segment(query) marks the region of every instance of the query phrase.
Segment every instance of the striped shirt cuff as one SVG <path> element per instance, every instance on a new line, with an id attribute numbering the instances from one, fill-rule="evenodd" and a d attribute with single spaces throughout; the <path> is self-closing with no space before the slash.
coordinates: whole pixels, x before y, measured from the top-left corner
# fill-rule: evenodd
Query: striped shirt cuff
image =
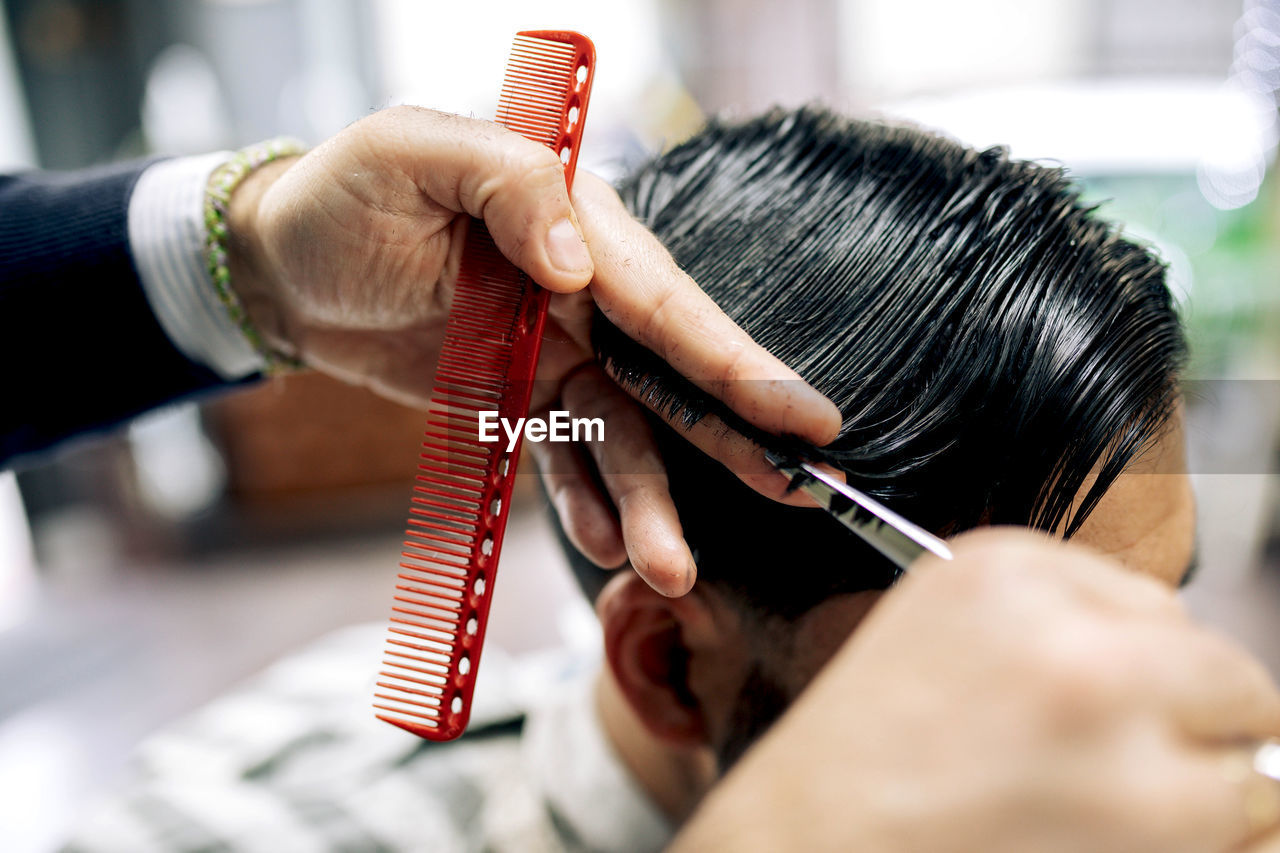
<path id="1" fill-rule="evenodd" d="M 142 286 L 155 316 L 174 345 L 193 361 L 205 365 L 229 382 L 262 371 L 265 363 L 227 313 L 216 292 L 206 267 L 205 254 L 204 194 L 209 177 L 217 167 L 231 158 L 230 151 L 214 154 L 165 160 L 147 167 L 140 176 L 131 197 L 128 212 L 128 233 L 130 246 Z"/>

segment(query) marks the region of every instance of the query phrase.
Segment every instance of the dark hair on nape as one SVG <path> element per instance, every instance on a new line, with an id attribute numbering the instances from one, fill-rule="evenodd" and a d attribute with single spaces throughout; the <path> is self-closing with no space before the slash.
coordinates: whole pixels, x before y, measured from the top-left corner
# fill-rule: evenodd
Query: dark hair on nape
<path id="1" fill-rule="evenodd" d="M 1160 261 L 1095 217 L 1061 169 L 1010 159 L 1002 148 L 979 151 L 916 128 L 852 120 L 813 107 L 772 112 L 741 122 L 713 121 L 699 134 L 638 170 L 619 189 L 631 212 L 663 241 L 676 260 L 737 323 L 838 405 L 845 416 L 838 440 L 809 453 L 846 471 L 849 482 L 934 532 L 950 534 L 983 524 L 1016 524 L 1073 535 L 1120 473 L 1162 432 L 1178 400 L 1177 375 L 1187 350 Z M 820 511 L 784 507 L 755 494 L 665 426 L 655 425 L 688 541 L 695 550 L 701 580 L 725 586 L 762 612 L 795 617 L 833 593 L 888 587 L 898 574 L 894 567 Z M 713 412 L 767 443 L 720 405 L 598 315 L 593 338 L 601 359 L 620 381 L 688 425 Z M 593 567 L 569 549 L 589 595 L 600 583 Z M 1075 498 L 1098 462 L 1100 473 L 1080 502 Z"/>

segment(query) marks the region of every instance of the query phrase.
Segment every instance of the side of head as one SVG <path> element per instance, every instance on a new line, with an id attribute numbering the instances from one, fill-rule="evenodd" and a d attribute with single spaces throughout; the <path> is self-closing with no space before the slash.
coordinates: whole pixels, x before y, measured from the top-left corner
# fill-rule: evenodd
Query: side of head
<path id="1" fill-rule="evenodd" d="M 976 151 L 917 129 L 849 120 L 815 109 L 771 113 L 740 123 L 716 123 L 632 176 L 620 191 L 635 215 L 661 238 L 676 260 L 737 323 L 841 407 L 845 421 L 838 440 L 812 454 L 843 469 L 851 484 L 944 536 L 985 524 L 1014 524 L 1085 539 L 1097 525 L 1115 540 L 1133 539 L 1102 516 L 1132 523 L 1133 502 L 1152 501 L 1143 491 L 1118 502 L 1120 475 L 1154 459 L 1172 472 L 1149 484 L 1185 515 L 1185 476 L 1178 476 L 1177 377 L 1186 347 L 1160 262 L 1092 215 L 1059 169 L 1009 160 L 1002 150 Z M 654 421 L 681 519 L 700 577 L 688 600 L 666 601 L 633 576 L 615 578 L 598 601 L 611 671 L 640 717 L 662 738 L 704 739 L 728 763 L 800 690 L 897 574 L 894 567 L 820 511 L 784 507 L 755 494 L 669 429 Z M 595 345 L 612 374 L 689 424 L 712 411 L 733 424 L 737 419 L 599 317 Z M 594 599 L 608 577 L 569 548 L 576 573 Z M 1158 560 L 1176 565 L 1190 549 L 1190 521 L 1180 516 L 1169 534 L 1186 540 Z M 1182 565 L 1152 567 L 1176 578 Z"/>

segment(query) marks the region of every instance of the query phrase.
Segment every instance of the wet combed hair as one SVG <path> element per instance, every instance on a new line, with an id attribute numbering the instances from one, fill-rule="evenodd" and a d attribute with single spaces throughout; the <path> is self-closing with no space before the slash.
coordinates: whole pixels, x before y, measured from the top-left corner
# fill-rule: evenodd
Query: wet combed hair
<path id="1" fill-rule="evenodd" d="M 742 122 L 714 121 L 696 136 L 638 170 L 619 190 L 633 213 L 663 241 L 682 268 L 746 331 L 838 404 L 845 418 L 838 440 L 813 454 L 846 471 L 850 483 L 936 533 L 951 534 L 989 522 L 1074 533 L 1115 479 L 1162 431 L 1176 403 L 1185 343 L 1160 261 L 1095 217 L 1061 169 L 1009 159 L 1003 148 L 978 151 L 916 128 L 842 118 L 818 108 L 773 112 Z M 784 507 L 757 495 L 661 424 L 657 429 L 684 529 L 699 565 L 700 581 L 722 585 L 761 613 L 795 617 L 834 593 L 887 587 L 898 575 L 894 567 L 820 511 Z M 601 358 L 622 380 L 689 424 L 712 411 L 734 424 L 737 419 L 599 316 L 594 339 Z M 569 548 L 587 593 L 599 592 L 601 573 Z M 1099 461 L 1101 474 L 1080 502 L 1075 495 Z"/>

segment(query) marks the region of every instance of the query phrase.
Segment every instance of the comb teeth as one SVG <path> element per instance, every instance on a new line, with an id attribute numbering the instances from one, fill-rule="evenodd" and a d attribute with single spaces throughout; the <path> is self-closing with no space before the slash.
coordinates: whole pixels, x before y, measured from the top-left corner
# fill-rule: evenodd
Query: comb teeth
<path id="1" fill-rule="evenodd" d="M 375 704 L 379 718 L 432 740 L 447 740 L 460 735 L 467 722 L 519 452 L 519 443 L 508 452 L 505 444 L 479 441 L 479 412 L 496 410 L 502 419 L 526 417 L 549 293 L 533 286 L 499 252 L 481 221 L 471 222 L 431 398 L 399 569 L 388 639 Z M 559 152 L 571 183 L 586 108 L 595 49 L 578 33 L 521 32 L 513 46 L 497 114 L 499 123 Z"/>
<path id="2" fill-rule="evenodd" d="M 497 109 L 498 123 L 548 147 L 555 148 L 560 135 L 560 115 L 574 83 L 576 52 L 572 46 L 537 38 L 518 36 L 513 46 L 504 85 Z"/>
<path id="3" fill-rule="evenodd" d="M 502 445 L 478 441 L 479 411 L 506 411 L 507 370 L 521 329 L 517 321 L 523 287 L 512 288 L 509 263 L 499 254 L 480 222 L 472 225 L 430 404 L 401 559 L 384 667 L 375 698 L 380 718 L 435 740 L 458 735 L 469 711 L 470 684 L 478 661 L 482 622 L 487 616 L 492 566 L 496 563 L 504 505 L 510 494 L 511 457 Z"/>
<path id="4" fill-rule="evenodd" d="M 577 158 L 577 146 L 593 74 L 594 50 L 589 41 L 574 32 L 521 32 L 514 41 L 496 114 L 496 122 L 554 150 L 566 166 L 566 175 L 571 177 Z"/>

